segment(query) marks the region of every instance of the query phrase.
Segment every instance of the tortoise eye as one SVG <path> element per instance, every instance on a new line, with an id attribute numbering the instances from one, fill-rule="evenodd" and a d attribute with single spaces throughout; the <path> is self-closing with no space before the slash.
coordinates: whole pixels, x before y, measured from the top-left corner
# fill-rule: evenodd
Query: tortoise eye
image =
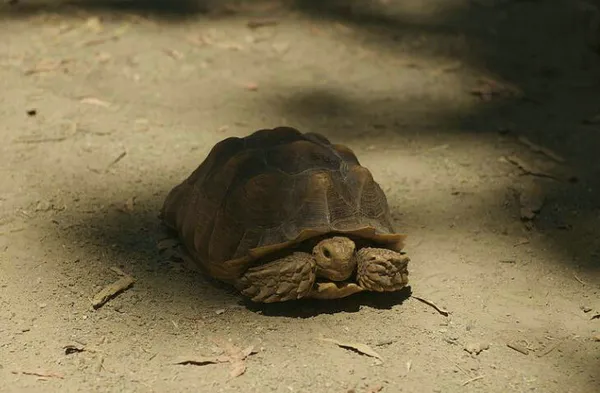
<path id="1" fill-rule="evenodd" d="M 331 253 L 327 248 L 323 248 L 323 254 L 327 259 L 331 258 Z"/>

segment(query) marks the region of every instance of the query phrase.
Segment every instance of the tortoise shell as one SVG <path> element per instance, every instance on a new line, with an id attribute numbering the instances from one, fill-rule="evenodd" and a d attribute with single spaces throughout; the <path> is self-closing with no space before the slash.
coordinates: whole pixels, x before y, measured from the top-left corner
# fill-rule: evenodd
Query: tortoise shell
<path id="1" fill-rule="evenodd" d="M 394 231 L 385 194 L 373 178 L 369 170 L 361 166 L 355 154 L 346 146 L 333 144 L 324 136 L 314 133 L 303 133 L 287 126 L 271 129 L 263 129 L 243 138 L 231 137 L 216 144 L 206 158 L 190 176 L 168 194 L 161 212 L 163 222 L 178 233 L 191 257 L 201 268 L 217 279 L 232 282 L 263 257 L 298 245 L 308 239 L 329 234 L 340 234 L 366 240 L 381 247 L 398 251 L 402 249 L 405 236 Z"/>

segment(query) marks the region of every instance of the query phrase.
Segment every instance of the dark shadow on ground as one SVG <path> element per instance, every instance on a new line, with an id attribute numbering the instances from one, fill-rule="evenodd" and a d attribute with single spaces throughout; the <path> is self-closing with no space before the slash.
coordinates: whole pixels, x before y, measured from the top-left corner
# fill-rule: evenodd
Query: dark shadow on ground
<path id="1" fill-rule="evenodd" d="M 224 0 L 68 0 L 64 1 L 58 0 L 12 0 L 0 5 L 0 18 L 21 18 L 52 13 L 67 16 L 77 16 L 88 13 L 117 17 L 121 14 L 126 15 L 134 15 L 174 22 L 178 22 L 201 16 L 208 16 L 223 17 L 227 16 L 259 14 L 266 11 L 270 13 L 277 9 L 282 10 L 289 1 L 274 2 L 270 1 Z"/>
<path id="2" fill-rule="evenodd" d="M 181 0 L 95 0 L 71 1 L 21 1 L 13 0 L 0 6 L 0 17 L 9 18 L 24 17 L 47 13 L 56 13 L 69 16 L 75 16 L 84 12 L 101 13 L 125 13 L 158 17 L 177 20 L 192 17 L 196 15 L 208 12 L 209 8 L 205 1 Z"/>
<path id="3" fill-rule="evenodd" d="M 412 294 L 410 286 L 397 292 L 389 293 L 384 293 L 364 292 L 341 299 L 329 300 L 303 300 L 288 302 L 265 304 L 254 303 L 248 300 L 243 300 L 242 303 L 248 309 L 266 316 L 282 316 L 294 318 L 310 318 L 320 314 L 333 314 L 341 312 L 349 313 L 358 312 L 363 307 L 367 307 L 382 310 L 389 310 L 396 306 L 402 305 Z"/>

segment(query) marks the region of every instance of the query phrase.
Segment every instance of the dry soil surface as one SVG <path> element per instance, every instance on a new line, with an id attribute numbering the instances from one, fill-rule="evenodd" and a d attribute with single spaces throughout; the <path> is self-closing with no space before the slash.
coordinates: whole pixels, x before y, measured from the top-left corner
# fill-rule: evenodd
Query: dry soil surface
<path id="1" fill-rule="evenodd" d="M 0 251 L 0 390 L 7 392 L 557 392 L 590 393 L 600 391 L 600 102 L 598 4 L 593 2 L 492 0 L 330 1 L 228 1 L 198 4 L 125 4 L 81 3 L 78 7 L 24 0 L 2 4 L 0 60 Z M 230 289 L 215 284 L 157 251 L 162 234 L 157 214 L 167 192 L 197 167 L 218 140 L 280 125 L 318 132 L 352 148 L 386 191 L 398 231 L 408 234 L 411 291 L 393 295 L 359 295 L 333 302 L 293 302 L 263 308 L 248 303 Z M 119 278 L 119 270 L 136 278 L 133 286 L 95 311 L 90 303 L 96 293 Z M 380 358 L 337 345 L 329 339 L 369 346 Z M 211 363 L 179 365 L 180 359 Z M 440 311 L 415 298 L 431 301 Z"/>

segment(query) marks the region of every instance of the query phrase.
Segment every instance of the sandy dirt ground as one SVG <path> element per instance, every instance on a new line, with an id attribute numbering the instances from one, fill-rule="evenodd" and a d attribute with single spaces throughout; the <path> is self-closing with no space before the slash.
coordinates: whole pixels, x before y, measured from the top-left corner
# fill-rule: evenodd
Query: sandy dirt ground
<path id="1" fill-rule="evenodd" d="M 591 393 L 600 391 L 600 50 L 598 3 L 581 1 L 454 0 L 360 1 L 225 1 L 208 3 L 118 4 L 83 2 L 77 6 L 26 0 L 3 3 L 1 10 L 0 91 L 0 392 L 549 392 Z M 387 193 L 398 231 L 409 234 L 411 295 L 359 295 L 333 302 L 299 302 L 263 307 L 246 303 L 230 288 L 219 286 L 160 253 L 157 246 L 162 234 L 157 214 L 168 191 L 195 169 L 218 140 L 280 125 L 317 132 L 351 147 Z M 119 270 L 136 278 L 133 286 L 95 311 L 90 300 L 105 286 L 119 279 Z M 177 365 L 187 359 L 217 364 Z M 331 342 L 359 344 L 358 351 Z M 440 311 L 414 298 L 421 297 L 440 307 Z"/>

